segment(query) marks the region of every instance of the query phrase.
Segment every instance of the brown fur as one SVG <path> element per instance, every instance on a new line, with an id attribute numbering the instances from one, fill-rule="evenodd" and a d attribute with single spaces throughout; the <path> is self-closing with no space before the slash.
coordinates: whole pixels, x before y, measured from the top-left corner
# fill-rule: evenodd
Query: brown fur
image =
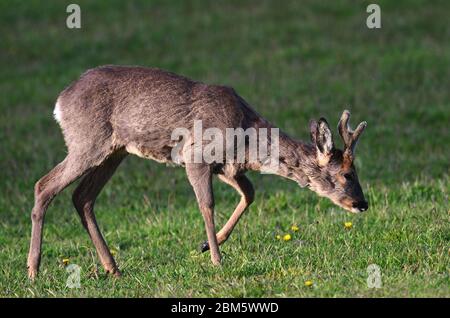
<path id="1" fill-rule="evenodd" d="M 171 152 L 178 142 L 171 140 L 171 133 L 175 128 L 184 127 L 192 131 L 194 120 L 203 120 L 203 128 L 216 127 L 223 131 L 227 128 L 272 128 L 271 124 L 252 109 L 232 88 L 201 83 L 163 70 L 153 68 L 118 66 L 103 66 L 88 71 L 63 91 L 57 99 L 58 118 L 68 150 L 67 158 L 35 184 L 35 203 L 32 213 L 32 233 L 28 261 L 29 277 L 34 278 L 38 271 L 41 252 L 42 231 L 45 212 L 52 199 L 62 190 L 80 177 L 85 176 L 73 194 L 73 202 L 107 272 L 119 275 L 116 264 L 97 225 L 93 210 L 95 199 L 120 163 L 129 153 L 163 162 L 172 162 Z M 280 166 L 278 174 L 295 181 L 302 187 L 307 186 L 321 195 L 326 196 L 347 209 L 354 209 L 348 206 L 364 199 L 356 178 L 351 185 L 341 174 L 345 173 L 356 173 L 352 164 L 353 158 L 334 148 L 328 124 L 322 120 L 311 124 L 312 143 L 302 143 L 280 132 Z M 224 164 L 189 163 L 179 162 L 185 169 L 196 196 L 200 210 L 204 218 L 208 241 L 203 250 L 211 249 L 211 259 L 214 264 L 219 264 L 221 260 L 218 245 L 226 241 L 242 214 L 254 200 L 254 191 L 250 182 L 243 174 L 248 170 L 261 170 L 261 163 L 230 163 L 224 159 Z M 241 194 L 241 200 L 224 227 L 216 234 L 214 219 L 214 201 L 211 179 L 213 174 L 218 174 L 221 180 L 236 189 Z M 349 145 L 348 154 L 353 153 L 354 143 L 347 134 Z"/>

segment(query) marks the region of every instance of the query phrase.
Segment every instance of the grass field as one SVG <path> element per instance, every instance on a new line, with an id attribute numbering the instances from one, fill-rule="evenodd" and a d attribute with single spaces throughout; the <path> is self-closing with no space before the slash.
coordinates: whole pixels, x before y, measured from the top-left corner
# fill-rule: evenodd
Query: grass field
<path id="1" fill-rule="evenodd" d="M 195 296 L 280 297 L 450 297 L 449 261 L 450 255 L 449 196 L 450 50 L 449 1 L 377 1 L 382 11 L 382 29 L 370 30 L 365 26 L 367 1 L 77 1 L 82 11 L 82 29 L 70 30 L 65 27 L 67 1 L 30 1 L 0 1 L 0 297 L 51 297 Z M 356 162 L 360 180 L 370 204 L 369 212 L 357 215 L 349 214 L 289 181 L 272 176 L 249 174 L 256 187 L 256 200 L 222 249 L 224 260 L 223 268 L 213 268 L 208 254 L 199 254 L 198 247 L 206 236 L 193 193 L 181 168 L 171 168 L 130 156 L 123 164 L 99 197 L 96 206 L 97 219 L 124 275 L 121 279 L 112 279 L 103 274 L 93 247 L 71 203 L 72 185 L 56 198 L 47 212 L 40 277 L 33 283 L 28 281 L 26 271 L 34 183 L 65 157 L 66 151 L 62 136 L 52 114 L 56 95 L 86 69 L 103 64 L 134 64 L 164 68 L 202 81 L 231 85 L 265 117 L 298 139 L 308 139 L 308 119 L 325 116 L 334 128 L 342 109 L 350 108 L 354 123 L 365 119 L 369 124 L 359 143 Z M 238 195 L 230 188 L 215 181 L 217 225 L 222 226 L 238 201 Z M 65 286 L 68 275 L 61 261 L 66 258 L 81 267 L 81 289 L 70 289 Z M 367 286 L 367 267 L 375 263 L 381 268 L 382 288 L 372 289 Z M 290 232 L 293 238 L 287 242 L 275 238 Z M 353 222 L 353 228 L 345 230 L 343 222 Z M 294 223 L 299 227 L 298 233 L 289 231 Z M 308 279 L 314 283 L 310 288 L 303 285 Z"/>

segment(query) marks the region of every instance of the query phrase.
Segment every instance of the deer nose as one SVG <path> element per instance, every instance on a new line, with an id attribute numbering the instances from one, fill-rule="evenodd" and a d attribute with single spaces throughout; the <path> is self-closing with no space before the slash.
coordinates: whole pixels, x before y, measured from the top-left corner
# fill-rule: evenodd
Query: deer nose
<path id="1" fill-rule="evenodd" d="M 356 208 L 361 212 L 366 211 L 368 208 L 368 202 L 366 201 L 359 201 L 354 203 L 353 202 L 353 207 Z"/>

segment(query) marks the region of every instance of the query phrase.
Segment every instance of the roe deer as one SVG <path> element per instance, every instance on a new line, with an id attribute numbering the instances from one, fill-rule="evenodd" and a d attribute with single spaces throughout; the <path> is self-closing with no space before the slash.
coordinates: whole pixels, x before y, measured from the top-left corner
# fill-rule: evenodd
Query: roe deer
<path id="1" fill-rule="evenodd" d="M 94 244 L 100 260 L 106 272 L 117 276 L 121 275 L 115 261 L 98 227 L 93 210 L 96 198 L 121 162 L 130 153 L 161 162 L 174 162 L 170 153 L 177 144 L 171 137 L 172 131 L 178 127 L 192 129 L 194 121 L 202 120 L 205 125 L 223 130 L 227 128 L 270 128 L 274 127 L 251 108 L 232 88 L 201 83 L 160 69 L 122 66 L 102 66 L 88 71 L 64 90 L 57 99 L 54 114 L 62 130 L 68 150 L 66 158 L 35 184 L 35 203 L 31 214 L 32 224 L 31 241 L 27 264 L 29 277 L 34 278 L 37 274 L 40 261 L 43 224 L 46 210 L 54 197 L 77 179 L 84 177 L 73 193 L 73 202 L 84 226 Z M 358 138 L 366 126 L 364 121 L 353 132 L 348 124 L 350 113 L 344 111 L 337 127 L 345 145 L 344 151 L 335 148 L 331 131 L 326 119 L 310 122 L 311 143 L 296 141 L 283 133 L 279 132 L 279 165 L 276 174 L 295 181 L 302 187 L 307 187 L 351 212 L 365 211 L 368 207 L 361 189 L 353 162 L 353 154 Z M 254 200 L 254 188 L 244 173 L 248 170 L 262 171 L 263 162 L 254 162 L 190 163 L 183 148 L 181 152 L 181 162 L 175 162 L 185 167 L 188 179 L 192 186 L 206 227 L 207 240 L 202 246 L 203 251 L 210 249 L 212 263 L 218 265 L 222 261 L 218 245 L 226 241 L 242 214 Z M 214 202 L 212 184 L 212 174 L 217 174 L 220 180 L 232 186 L 241 196 L 241 200 L 222 229 L 216 234 L 214 218 Z"/>

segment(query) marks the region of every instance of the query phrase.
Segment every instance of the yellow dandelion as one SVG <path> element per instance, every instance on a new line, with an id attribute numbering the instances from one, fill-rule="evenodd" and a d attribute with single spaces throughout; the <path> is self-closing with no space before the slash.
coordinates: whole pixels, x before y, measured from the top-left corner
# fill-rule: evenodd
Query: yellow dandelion
<path id="1" fill-rule="evenodd" d="M 291 236 L 290 234 L 287 234 L 283 236 L 283 240 L 286 241 L 290 241 L 292 237 Z"/>
<path id="2" fill-rule="evenodd" d="M 116 250 L 110 250 L 112 256 L 114 256 L 118 253 L 117 252 Z"/>
<path id="3" fill-rule="evenodd" d="M 281 235 L 276 235 L 276 239 L 279 240 L 281 239 Z"/>
<path id="4" fill-rule="evenodd" d="M 310 280 L 308 280 L 304 282 L 304 285 L 307 287 L 311 287 L 313 284 L 314 283 Z"/>
<path id="5" fill-rule="evenodd" d="M 292 225 L 291 229 L 294 233 L 295 232 L 299 231 L 299 227 L 296 225 Z"/>
<path id="6" fill-rule="evenodd" d="M 345 229 L 351 229 L 353 225 L 352 222 L 345 222 L 344 225 Z"/>
<path id="7" fill-rule="evenodd" d="M 66 258 L 62 259 L 62 262 L 64 266 L 67 266 L 69 264 L 70 260 L 69 258 Z"/>

